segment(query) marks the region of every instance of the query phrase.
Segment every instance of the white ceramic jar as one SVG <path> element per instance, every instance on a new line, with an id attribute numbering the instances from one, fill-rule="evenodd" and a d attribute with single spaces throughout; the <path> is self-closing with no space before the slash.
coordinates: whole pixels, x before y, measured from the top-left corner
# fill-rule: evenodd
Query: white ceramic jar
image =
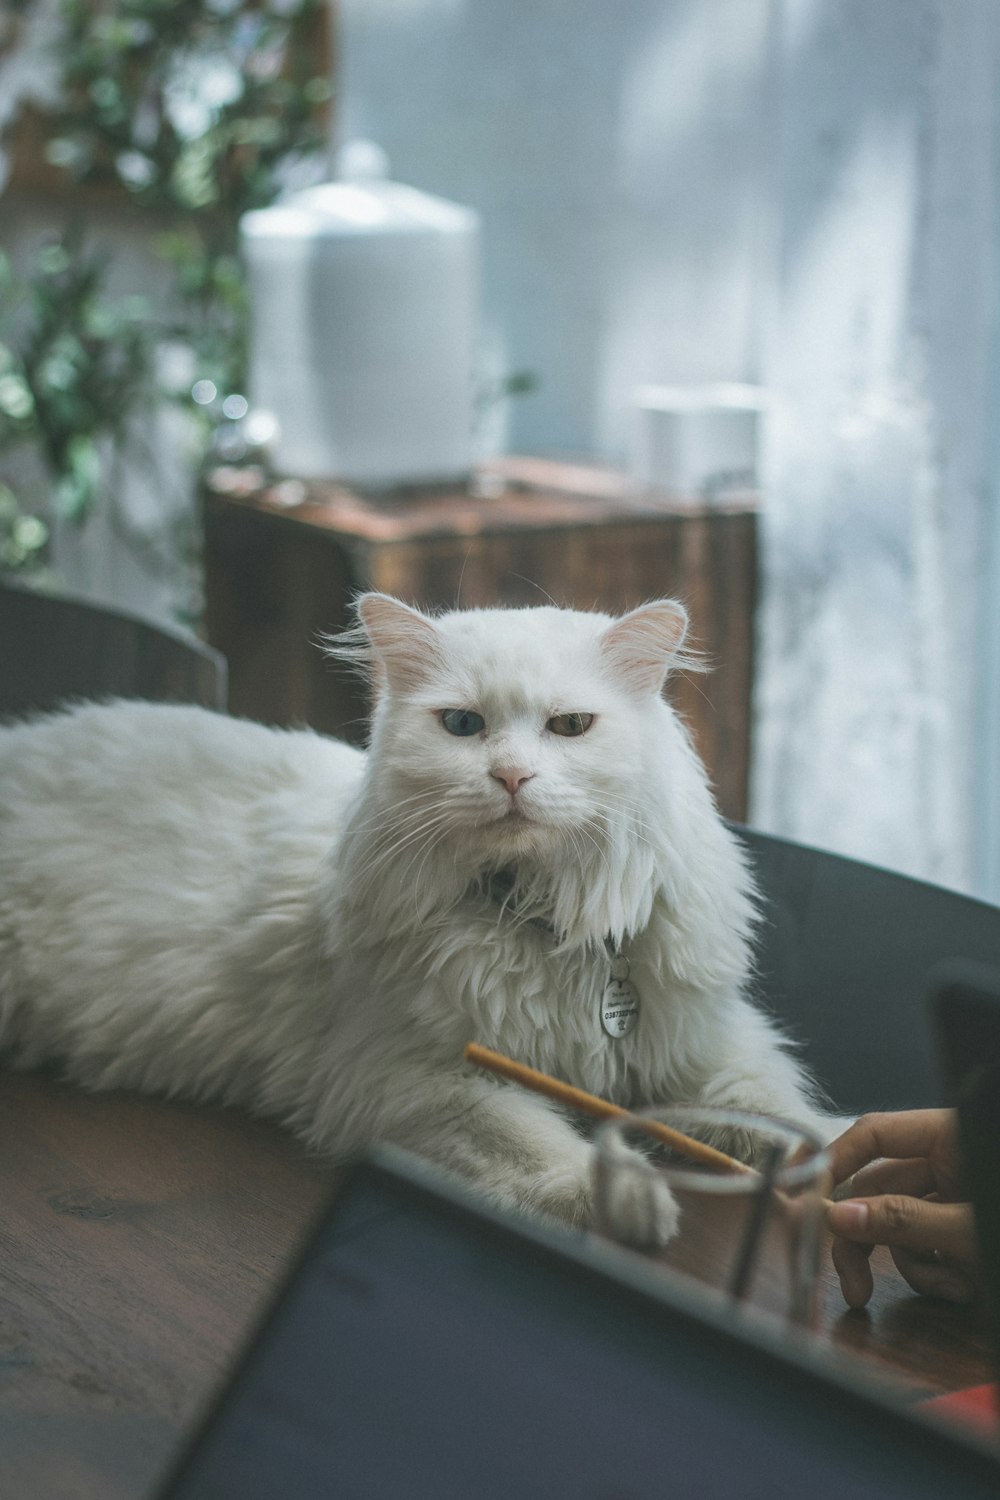
<path id="1" fill-rule="evenodd" d="M 341 154 L 341 179 L 300 191 L 269 208 L 246 213 L 240 225 L 251 303 L 250 401 L 253 407 L 271 412 L 278 423 L 271 456 L 278 471 L 304 478 L 331 477 L 370 487 L 462 479 L 471 468 L 475 357 L 478 328 L 478 216 L 471 210 L 385 179 L 383 153 L 367 143 L 355 143 Z"/>

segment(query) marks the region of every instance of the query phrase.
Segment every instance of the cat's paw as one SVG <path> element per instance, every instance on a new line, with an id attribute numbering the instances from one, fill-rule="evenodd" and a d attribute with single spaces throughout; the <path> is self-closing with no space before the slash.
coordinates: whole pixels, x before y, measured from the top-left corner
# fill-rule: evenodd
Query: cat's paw
<path id="1" fill-rule="evenodd" d="M 578 1228 L 590 1228 L 594 1215 L 594 1190 L 591 1171 L 560 1167 L 541 1173 L 532 1184 L 531 1207 Z"/>
<path id="2" fill-rule="evenodd" d="M 674 1238 L 680 1226 L 680 1209 L 670 1188 L 657 1171 L 642 1155 L 619 1143 L 609 1145 L 605 1143 L 603 1159 L 595 1169 L 595 1190 L 599 1200 L 598 1209 L 601 1228 L 614 1239 L 639 1248 L 661 1248 Z"/>

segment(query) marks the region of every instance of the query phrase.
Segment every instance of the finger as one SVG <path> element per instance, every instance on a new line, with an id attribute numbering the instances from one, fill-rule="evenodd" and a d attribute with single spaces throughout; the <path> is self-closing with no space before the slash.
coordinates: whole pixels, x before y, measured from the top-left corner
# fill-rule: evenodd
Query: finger
<path id="1" fill-rule="evenodd" d="M 838 1197 L 863 1198 L 888 1194 L 901 1194 L 913 1197 L 923 1197 L 934 1189 L 936 1184 L 930 1165 L 924 1157 L 906 1159 L 887 1159 L 878 1161 L 860 1169 L 844 1182 L 838 1192 Z"/>
<path id="2" fill-rule="evenodd" d="M 937 1297 L 947 1301 L 965 1303 L 975 1301 L 976 1284 L 965 1268 L 943 1258 L 931 1259 L 908 1250 L 897 1248 L 891 1252 L 898 1269 L 912 1289 L 925 1296 Z"/>
<path id="3" fill-rule="evenodd" d="M 835 1237 L 831 1246 L 831 1256 L 840 1281 L 842 1293 L 846 1302 L 854 1309 L 866 1306 L 873 1292 L 873 1280 L 869 1259 L 873 1246 L 856 1243 Z"/>
<path id="4" fill-rule="evenodd" d="M 862 1243 L 877 1243 L 919 1250 L 935 1250 L 960 1262 L 968 1262 L 973 1254 L 972 1208 L 966 1204 L 942 1203 L 923 1198 L 911 1198 L 901 1194 L 861 1199 L 850 1199 L 829 1204 L 826 1211 L 828 1225 L 835 1235 Z"/>
<path id="5" fill-rule="evenodd" d="M 834 1181 L 838 1183 L 863 1167 L 881 1158 L 929 1157 L 935 1148 L 940 1150 L 942 1142 L 954 1139 L 954 1125 L 948 1110 L 919 1110 L 894 1113 L 876 1113 L 863 1116 L 830 1146 L 830 1158 Z"/>

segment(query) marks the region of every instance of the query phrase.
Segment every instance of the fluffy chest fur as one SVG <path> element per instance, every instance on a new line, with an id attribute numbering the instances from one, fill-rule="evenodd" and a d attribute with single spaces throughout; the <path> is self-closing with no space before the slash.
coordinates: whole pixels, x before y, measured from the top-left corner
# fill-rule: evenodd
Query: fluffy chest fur
<path id="1" fill-rule="evenodd" d="M 705 1029 L 715 1025 L 732 991 L 723 987 L 697 989 L 689 976 L 671 971 L 669 952 L 674 934 L 670 921 L 658 913 L 643 933 L 620 949 L 603 942 L 563 949 L 550 929 L 521 919 L 474 893 L 443 921 L 399 940 L 382 936 L 370 955 L 373 989 L 379 996 L 377 1028 L 394 1027 L 437 1055 L 445 1066 L 461 1055 L 468 1041 L 476 1041 L 624 1105 L 687 1098 L 700 1082 L 698 1061 Z M 611 972 L 611 954 L 627 954 L 630 980 L 639 996 L 639 1015 L 633 1030 L 621 1038 L 609 1036 L 600 1019 Z"/>

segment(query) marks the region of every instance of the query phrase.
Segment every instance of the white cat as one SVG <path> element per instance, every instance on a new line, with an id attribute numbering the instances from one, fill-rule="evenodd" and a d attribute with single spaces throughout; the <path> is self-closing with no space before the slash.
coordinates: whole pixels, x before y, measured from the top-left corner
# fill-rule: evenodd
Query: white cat
<path id="1" fill-rule="evenodd" d="M 620 619 L 548 608 L 454 612 L 432 619 L 382 594 L 359 600 L 359 627 L 330 648 L 368 667 L 378 692 L 368 753 L 311 733 L 274 730 L 193 708 L 125 702 L 85 706 L 0 731 L 0 1047 L 17 1067 L 59 1058 L 68 1077 L 92 1088 L 123 1086 L 238 1104 L 282 1120 L 314 1147 L 338 1156 L 376 1140 L 393 1140 L 469 1177 L 497 1201 L 585 1224 L 592 1218 L 592 1145 L 554 1105 L 464 1065 L 463 1048 L 471 1039 L 630 1107 L 688 1101 L 765 1110 L 829 1131 L 810 1086 L 771 1023 L 743 998 L 754 912 L 752 886 L 736 842 L 717 817 L 700 763 L 660 689 L 685 637 L 686 615 L 675 602 L 650 603 Z M 619 1208 L 627 1229 L 637 1239 L 666 1239 L 675 1227 L 672 1199 L 654 1192 Z M 612 967 L 629 981 L 607 1005 Z"/>

